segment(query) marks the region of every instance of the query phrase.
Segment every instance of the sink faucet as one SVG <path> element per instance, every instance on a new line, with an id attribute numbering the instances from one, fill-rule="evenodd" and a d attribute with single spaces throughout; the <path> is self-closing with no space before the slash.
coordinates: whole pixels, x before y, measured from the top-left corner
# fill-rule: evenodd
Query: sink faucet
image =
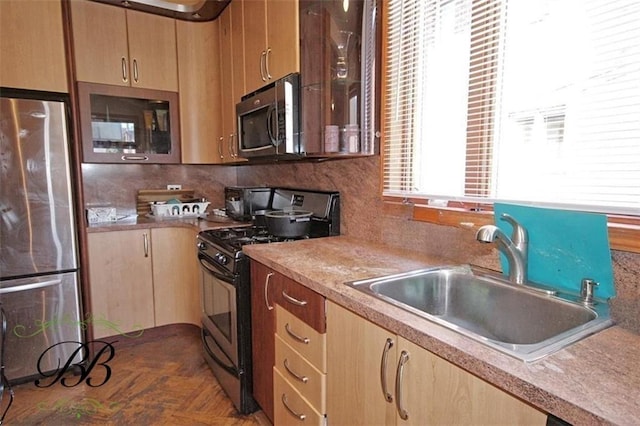
<path id="1" fill-rule="evenodd" d="M 486 243 L 490 243 L 495 242 L 499 250 L 503 252 L 508 259 L 509 267 L 509 280 L 516 284 L 525 284 L 527 280 L 528 235 L 527 230 L 510 215 L 503 213 L 500 218 L 512 225 L 513 231 L 510 239 L 499 227 L 492 225 L 485 225 L 479 228 L 476 234 L 476 239 L 481 242 Z"/>

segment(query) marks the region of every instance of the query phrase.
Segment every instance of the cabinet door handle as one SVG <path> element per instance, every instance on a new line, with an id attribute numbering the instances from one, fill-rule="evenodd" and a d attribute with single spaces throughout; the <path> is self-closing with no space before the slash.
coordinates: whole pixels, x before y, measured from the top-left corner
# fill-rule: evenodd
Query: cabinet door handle
<path id="1" fill-rule="evenodd" d="M 407 410 L 403 407 L 402 394 L 402 387 L 404 367 L 409 360 L 409 353 L 403 350 L 399 359 L 397 368 L 396 377 L 396 403 L 397 411 L 399 415 L 402 420 L 408 420 L 408 414 Z"/>
<path id="2" fill-rule="evenodd" d="M 234 135 L 232 132 L 229 136 L 228 143 L 228 148 L 231 158 L 235 158 L 236 157 L 233 143 L 234 139 Z"/>
<path id="3" fill-rule="evenodd" d="M 143 241 L 144 257 L 149 257 L 149 244 L 148 237 L 147 233 L 143 233 Z"/>
<path id="4" fill-rule="evenodd" d="M 261 53 L 260 62 L 260 75 L 263 82 L 267 81 L 266 73 L 265 68 L 266 70 L 266 56 L 267 52 L 263 50 Z"/>
<path id="5" fill-rule="evenodd" d="M 128 76 L 127 59 L 124 57 L 121 58 L 122 77 L 122 81 L 124 82 L 128 82 Z"/>
<path id="6" fill-rule="evenodd" d="M 135 83 L 138 83 L 139 81 L 139 74 L 137 58 L 136 60 L 134 57 L 133 62 L 133 79 Z"/>
<path id="7" fill-rule="evenodd" d="M 286 371 L 293 377 L 297 380 L 303 383 L 307 383 L 309 379 L 307 378 L 309 377 L 298 374 L 291 370 L 291 369 L 288 364 L 288 359 L 284 358 L 283 365 Z"/>
<path id="8" fill-rule="evenodd" d="M 283 393 L 281 399 L 284 406 L 286 408 L 289 413 L 301 421 L 305 420 L 306 419 L 306 415 L 298 413 L 291 409 L 288 405 L 287 401 L 286 394 Z"/>
<path id="9" fill-rule="evenodd" d="M 389 350 L 393 347 L 394 343 L 391 338 L 387 338 L 384 346 L 382 355 L 381 359 L 380 372 L 380 376 L 381 386 L 384 397 L 387 402 L 393 402 L 393 396 L 388 392 L 386 375 L 387 367 L 387 362 Z"/>
<path id="10" fill-rule="evenodd" d="M 289 323 L 285 324 L 285 329 L 290 336 L 294 339 L 304 344 L 308 344 L 310 343 L 310 339 L 306 337 L 302 337 L 291 331 L 291 329 Z"/>
<path id="11" fill-rule="evenodd" d="M 264 292 L 264 296 L 265 304 L 268 310 L 273 310 L 273 306 L 269 304 L 268 295 L 268 288 L 270 284 L 270 279 L 274 274 L 275 273 L 272 272 L 268 273 L 265 279 Z"/>
<path id="12" fill-rule="evenodd" d="M 231 136 L 231 142 L 232 154 L 234 158 L 237 158 L 238 156 L 238 152 L 239 148 L 237 144 L 237 133 L 233 133 Z"/>
<path id="13" fill-rule="evenodd" d="M 269 70 L 269 59 L 271 55 L 271 51 L 273 51 L 269 48 L 268 48 L 265 54 L 265 70 L 266 78 L 270 80 L 272 77 Z"/>
<path id="14" fill-rule="evenodd" d="M 293 297 L 289 295 L 283 290 L 282 293 L 282 295 L 285 299 L 286 300 L 291 303 L 298 306 L 306 306 L 308 302 L 304 300 L 300 300 Z"/>
<path id="15" fill-rule="evenodd" d="M 220 157 L 220 159 L 224 160 L 223 149 L 224 138 L 225 137 L 221 136 L 219 138 L 219 143 L 217 149 L 218 149 L 218 153 Z"/>

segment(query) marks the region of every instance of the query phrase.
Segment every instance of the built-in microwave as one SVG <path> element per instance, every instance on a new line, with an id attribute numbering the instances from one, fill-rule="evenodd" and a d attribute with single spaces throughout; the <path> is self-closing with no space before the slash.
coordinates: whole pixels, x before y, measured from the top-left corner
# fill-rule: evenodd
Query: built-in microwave
<path id="1" fill-rule="evenodd" d="M 257 91 L 242 97 L 241 102 L 236 105 L 239 152 L 240 157 L 247 158 L 299 156 L 304 154 L 304 150 L 299 133 L 300 114 L 299 105 L 300 77 L 297 72 L 286 76 L 264 87 Z"/>

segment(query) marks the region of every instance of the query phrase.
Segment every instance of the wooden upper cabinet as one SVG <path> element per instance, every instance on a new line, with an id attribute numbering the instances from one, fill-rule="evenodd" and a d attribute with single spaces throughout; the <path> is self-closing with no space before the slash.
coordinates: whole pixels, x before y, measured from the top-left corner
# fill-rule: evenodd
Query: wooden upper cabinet
<path id="1" fill-rule="evenodd" d="M 284 2 L 276 0 L 243 0 L 244 10 L 245 60 L 245 70 L 246 92 L 252 92 L 269 83 L 290 73 L 299 71 L 299 6 L 297 0 Z"/>
<path id="2" fill-rule="evenodd" d="M 178 80 L 175 20 L 168 18 L 141 12 L 127 11 L 127 22 L 131 71 L 131 86 L 173 91 L 178 91 Z"/>
<path id="3" fill-rule="evenodd" d="M 162 90 L 178 92 L 178 82 L 175 20 L 168 18 L 88 1 L 70 1 L 76 70 L 76 79 L 80 81 Z"/>
<path id="4" fill-rule="evenodd" d="M 271 80 L 279 79 L 291 73 L 300 71 L 299 22 L 299 5 L 297 0 L 284 2 L 276 0 L 267 0 L 267 69 Z"/>
<path id="5" fill-rule="evenodd" d="M 67 92 L 68 88 L 63 29 L 61 1 L 47 1 L 1 0 L 0 8 L 0 86 L 36 90 L 43 90 L 57 92 Z"/>
<path id="6" fill-rule="evenodd" d="M 235 115 L 235 104 L 240 102 L 242 96 L 246 94 L 245 71 L 245 61 L 244 48 L 245 44 L 244 27 L 244 6 L 245 2 L 231 2 L 228 7 L 231 9 L 231 22 L 232 44 L 232 62 L 234 71 L 233 78 L 233 95 L 234 127 L 236 126 Z"/>
<path id="7" fill-rule="evenodd" d="M 244 51 L 245 55 L 245 79 L 247 92 L 251 92 L 261 87 L 267 83 L 264 77 L 263 62 L 266 49 L 266 0 L 250 0 L 244 2 L 244 25 L 245 47 Z"/>
<path id="8" fill-rule="evenodd" d="M 247 161 L 238 156 L 238 137 L 235 108 L 245 90 L 244 49 L 243 20 L 243 2 L 231 2 L 217 20 L 220 22 L 220 68 L 221 100 L 222 110 L 221 115 L 222 121 L 221 132 L 218 138 L 221 162 L 228 163 Z"/>
<path id="9" fill-rule="evenodd" d="M 182 21 L 176 21 L 178 53 L 180 118 L 182 164 L 213 164 L 221 162 L 218 139 L 221 132 L 221 114 L 223 107 L 220 101 L 221 93 L 218 69 L 219 65 L 219 19 L 212 21 L 197 23 Z"/>
<path id="10" fill-rule="evenodd" d="M 233 97 L 233 89 L 234 71 L 232 59 L 233 48 L 232 31 L 232 9 L 228 6 L 219 17 L 220 25 L 220 71 L 219 75 L 221 87 L 221 131 L 218 138 L 220 162 L 228 162 L 232 161 L 234 152 L 232 148 L 235 134 L 235 103 Z"/>

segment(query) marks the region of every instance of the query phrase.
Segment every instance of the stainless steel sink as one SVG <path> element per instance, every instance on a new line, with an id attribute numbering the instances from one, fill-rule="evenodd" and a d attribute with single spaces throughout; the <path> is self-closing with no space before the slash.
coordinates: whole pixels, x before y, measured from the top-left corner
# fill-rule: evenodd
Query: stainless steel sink
<path id="1" fill-rule="evenodd" d="M 467 265 L 418 270 L 401 274 L 351 282 L 347 285 L 405 309 L 431 321 L 438 323 L 510 355 L 528 362 L 536 360 L 587 336 L 612 325 L 608 304 L 601 300 L 590 306 L 578 302 L 576 296 L 551 293 L 508 282 L 498 273 Z"/>

